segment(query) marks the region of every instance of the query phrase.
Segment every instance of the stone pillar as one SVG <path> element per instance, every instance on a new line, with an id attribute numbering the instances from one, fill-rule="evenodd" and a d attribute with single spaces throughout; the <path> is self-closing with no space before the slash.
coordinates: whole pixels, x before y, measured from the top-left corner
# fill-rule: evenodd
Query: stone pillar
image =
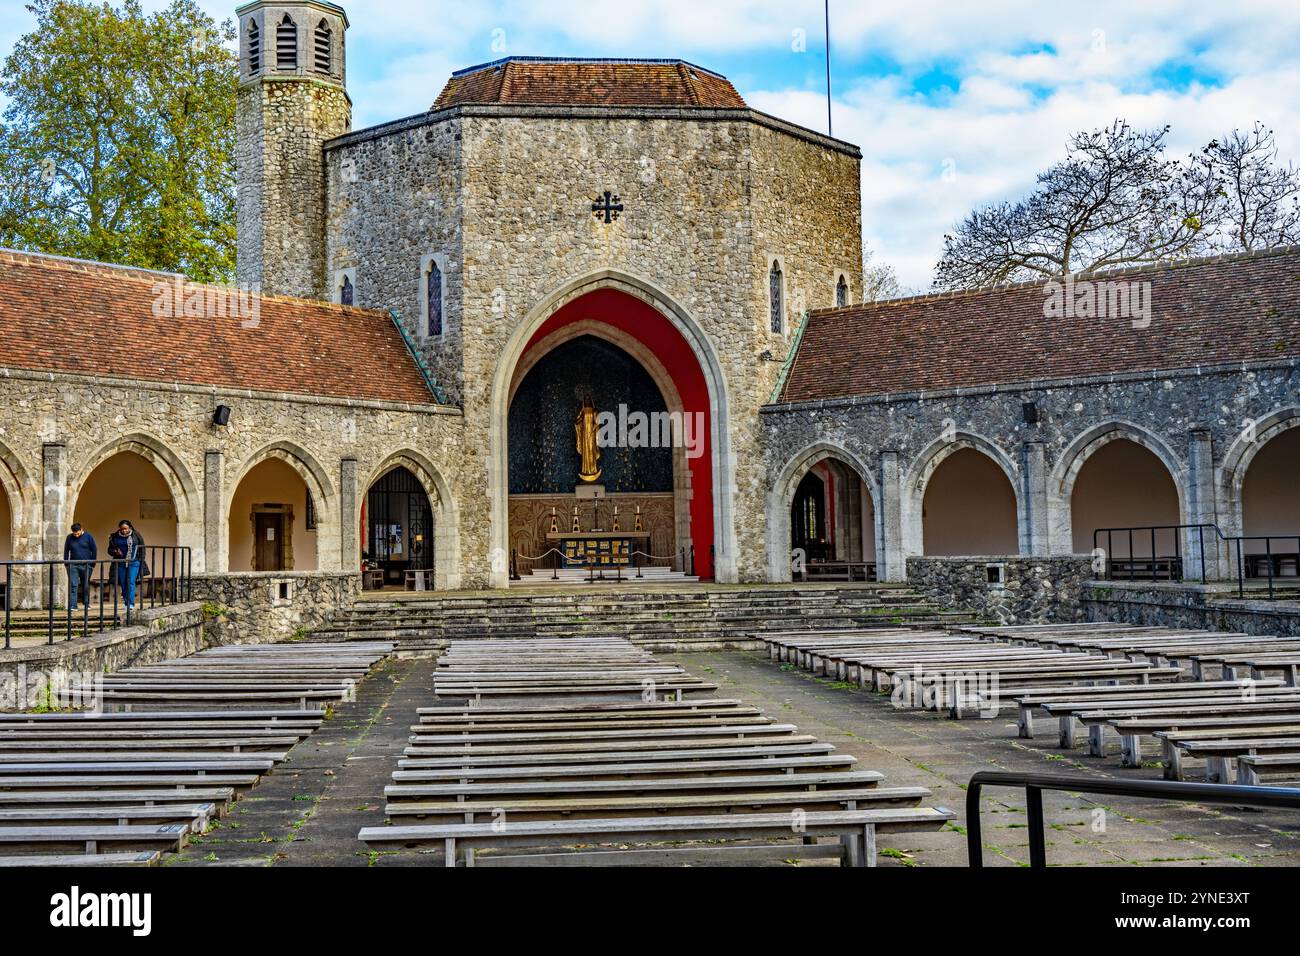
<path id="1" fill-rule="evenodd" d="M 898 453 L 892 450 L 881 451 L 878 471 L 880 484 L 879 497 L 877 504 L 879 528 L 877 546 L 877 560 L 878 580 L 885 582 L 905 582 L 907 578 L 906 558 L 903 543 L 900 473 Z"/>
<path id="2" fill-rule="evenodd" d="M 203 516 L 204 528 L 203 540 L 204 546 L 202 558 L 195 561 L 195 570 L 220 573 L 228 571 L 228 548 L 229 526 L 224 506 L 224 453 L 218 450 L 210 450 L 205 453 Z"/>
<path id="3" fill-rule="evenodd" d="M 1186 509 L 1185 523 L 1189 525 L 1213 525 L 1218 524 L 1214 490 L 1214 468 L 1212 434 L 1208 428 L 1196 427 L 1189 430 L 1189 438 L 1185 487 Z M 1184 579 L 1188 581 L 1200 581 L 1202 577 L 1201 560 L 1202 541 L 1205 549 L 1205 577 L 1211 581 L 1227 576 L 1229 560 L 1216 532 L 1211 527 L 1198 531 L 1189 527 L 1184 536 Z"/>
<path id="4" fill-rule="evenodd" d="M 344 572 L 357 572 L 361 566 L 359 533 L 360 527 L 359 505 L 360 495 L 357 460 L 353 458 L 344 458 L 341 463 L 340 492 L 340 511 L 341 567 Z"/>
<path id="5" fill-rule="evenodd" d="M 1047 487 L 1047 473 L 1045 461 L 1045 443 L 1036 440 L 1023 442 L 1021 460 L 1022 482 L 1021 495 L 1022 499 L 1019 523 L 1020 555 L 1047 556 L 1050 552 L 1048 537 L 1048 521 L 1049 507 Z"/>
<path id="6" fill-rule="evenodd" d="M 67 497 L 67 463 L 66 446 L 58 443 L 46 443 L 42 449 L 42 501 L 41 534 L 42 550 L 40 557 L 44 560 L 62 560 L 62 544 L 67 536 L 70 519 Z M 66 574 L 57 572 L 54 576 L 54 601 L 66 605 Z M 41 569 L 45 579 L 32 583 L 45 592 L 48 571 Z"/>

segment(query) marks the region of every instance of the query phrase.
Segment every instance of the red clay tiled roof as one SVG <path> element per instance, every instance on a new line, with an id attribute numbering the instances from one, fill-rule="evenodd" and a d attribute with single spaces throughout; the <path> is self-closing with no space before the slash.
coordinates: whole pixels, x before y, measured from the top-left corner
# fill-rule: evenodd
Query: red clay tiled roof
<path id="1" fill-rule="evenodd" d="M 434 398 L 389 315 L 313 301 L 278 297 L 245 298 L 245 310 L 223 304 L 220 315 L 167 315 L 174 300 L 199 302 L 195 290 L 218 292 L 220 287 L 188 283 L 177 276 L 117 266 L 0 250 L 0 365 L 24 369 L 348 399 L 434 404 Z M 154 308 L 165 289 L 166 310 Z M 176 282 L 183 282 L 181 296 L 175 296 Z"/>
<path id="2" fill-rule="evenodd" d="M 1212 365 L 1300 356 L 1300 246 L 1263 252 L 1103 273 L 1092 279 L 1126 283 L 1150 283 L 1150 325 L 1136 329 L 1132 318 L 1045 316 L 1046 286 L 1040 282 L 950 294 L 914 297 L 812 313 L 779 399 L 783 403 Z M 1075 287 L 1076 302 L 1084 289 Z"/>
<path id="3" fill-rule="evenodd" d="M 454 73 L 432 108 L 439 109 L 472 104 L 674 107 L 679 108 L 745 108 L 744 100 L 726 78 L 680 60 L 598 60 L 515 57 Z"/>

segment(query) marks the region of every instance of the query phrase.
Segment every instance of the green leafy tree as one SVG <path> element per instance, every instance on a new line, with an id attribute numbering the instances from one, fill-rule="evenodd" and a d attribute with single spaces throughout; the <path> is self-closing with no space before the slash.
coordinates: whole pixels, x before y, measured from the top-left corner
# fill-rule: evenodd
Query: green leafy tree
<path id="1" fill-rule="evenodd" d="M 238 67 L 233 24 L 218 24 L 190 0 L 174 0 L 168 8 L 146 17 L 136 0 L 127 0 L 120 8 L 65 0 L 37 0 L 27 8 L 37 19 L 36 29 L 19 40 L 0 73 L 0 91 L 8 100 L 0 130 L 0 245 L 181 272 L 203 281 L 229 280 L 234 274 L 234 111 Z"/>

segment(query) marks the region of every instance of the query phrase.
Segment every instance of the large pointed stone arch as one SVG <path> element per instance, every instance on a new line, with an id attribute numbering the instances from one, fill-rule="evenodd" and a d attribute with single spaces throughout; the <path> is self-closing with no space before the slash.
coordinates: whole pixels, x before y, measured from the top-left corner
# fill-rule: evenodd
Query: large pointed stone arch
<path id="1" fill-rule="evenodd" d="M 1128 440 L 1152 452 L 1166 468 L 1173 482 L 1178 498 L 1179 523 L 1187 522 L 1187 465 L 1157 434 L 1132 422 L 1116 419 L 1092 426 L 1074 438 L 1059 455 L 1048 481 L 1048 530 L 1049 550 L 1054 554 L 1069 554 L 1073 552 L 1072 502 L 1076 479 L 1086 463 L 1098 450 L 1115 441 Z"/>
<path id="2" fill-rule="evenodd" d="M 684 412 L 684 405 L 679 390 L 671 374 L 657 355 L 640 340 L 620 329 L 596 320 L 579 320 L 558 329 L 533 344 L 519 361 L 511 381 L 508 409 L 513 404 L 515 393 L 532 368 L 558 347 L 584 336 L 593 336 L 619 348 L 638 362 L 658 388 L 669 412 Z M 676 541 L 686 541 L 690 534 L 689 506 L 692 495 L 692 478 L 685 448 L 676 446 L 672 451 L 674 491 L 674 525 Z"/>
<path id="3" fill-rule="evenodd" d="M 403 448 L 387 455 L 371 472 L 368 478 L 359 489 L 360 497 L 352 513 L 359 514 L 361 502 L 375 483 L 395 468 L 402 467 L 411 472 L 424 489 L 435 515 L 434 539 L 434 573 L 435 587 L 441 590 L 456 590 L 460 585 L 459 507 L 449 485 L 438 469 L 427 457 L 412 449 Z"/>
<path id="4" fill-rule="evenodd" d="M 317 521 L 317 568 L 322 571 L 338 571 L 342 567 L 340 513 L 339 498 L 325 470 L 314 456 L 300 445 L 287 440 L 280 440 L 264 445 L 242 461 L 232 481 L 227 484 L 229 490 L 223 503 L 221 520 L 228 525 L 231 517 L 230 513 L 241 483 L 253 468 L 270 459 L 277 459 L 287 464 L 302 478 L 313 498 Z"/>
<path id="5" fill-rule="evenodd" d="M 13 557 L 18 560 L 38 557 L 37 550 L 32 545 L 40 540 L 40 530 L 37 524 L 37 511 L 38 491 L 18 456 L 5 444 L 0 443 L 0 488 L 6 496 L 10 518 L 10 527 L 3 530 L 9 534 Z"/>
<path id="6" fill-rule="evenodd" d="M 1013 490 L 1020 552 L 1029 554 L 1026 497 L 1019 467 L 1001 447 L 991 440 L 974 432 L 958 430 L 938 437 L 931 442 L 916 456 L 903 479 L 900 505 L 901 511 L 903 548 L 906 555 L 924 555 L 924 498 L 932 476 L 949 457 L 961 450 L 973 450 L 992 460 L 1006 476 Z"/>
<path id="7" fill-rule="evenodd" d="M 72 515 L 88 479 L 100 465 L 121 453 L 133 453 L 151 464 L 161 475 L 172 497 L 176 512 L 178 546 L 192 548 L 196 554 L 195 569 L 202 569 L 201 555 L 204 541 L 201 497 L 198 487 L 183 460 L 160 439 L 143 431 L 126 435 L 100 446 L 72 473 L 76 475 L 68 489 L 67 507 Z"/>
<path id="8" fill-rule="evenodd" d="M 1277 410 L 1251 423 L 1251 427 L 1243 428 L 1225 453 L 1216 484 L 1216 494 L 1221 525 L 1226 535 L 1241 535 L 1244 528 L 1243 495 L 1244 484 L 1251 465 L 1255 458 L 1272 439 L 1287 431 L 1300 426 L 1300 406 L 1289 406 Z"/>
<path id="9" fill-rule="evenodd" d="M 513 331 L 497 363 L 491 395 L 488 488 L 490 515 L 490 572 L 492 587 L 509 587 L 508 470 L 508 415 L 515 370 L 534 335 L 550 317 L 567 305 L 592 292 L 610 288 L 630 296 L 658 311 L 684 339 L 696 359 L 705 382 L 710 404 L 714 509 L 715 578 L 721 582 L 737 581 L 737 565 L 734 508 L 735 483 L 729 433 L 729 388 L 715 349 L 701 325 L 668 294 L 648 280 L 624 272 L 606 269 L 575 278 L 543 298 Z"/>
<path id="10" fill-rule="evenodd" d="M 883 553 L 882 509 L 880 505 L 880 485 L 874 473 L 858 455 L 839 444 L 825 441 L 818 441 L 802 449 L 790 458 L 772 483 L 767 500 L 767 533 L 768 579 L 772 582 L 789 582 L 792 578 L 790 551 L 791 530 L 790 523 L 790 509 L 799 483 L 810 470 L 826 459 L 837 460 L 855 471 L 871 497 L 874 513 L 873 530 L 878 563 Z"/>

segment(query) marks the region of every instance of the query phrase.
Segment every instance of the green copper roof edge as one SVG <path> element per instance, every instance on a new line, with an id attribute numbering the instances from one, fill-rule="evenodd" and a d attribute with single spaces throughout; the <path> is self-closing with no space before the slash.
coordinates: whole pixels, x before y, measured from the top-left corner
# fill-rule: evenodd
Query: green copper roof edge
<path id="1" fill-rule="evenodd" d="M 412 339 L 402 324 L 395 310 L 389 308 L 388 312 L 395 326 L 401 335 L 410 355 L 416 364 L 424 379 L 427 386 L 437 402 L 442 405 L 448 405 L 447 397 L 438 384 L 435 377 L 418 351 Z"/>
<path id="2" fill-rule="evenodd" d="M 767 404 L 779 404 L 780 396 L 797 356 L 806 329 L 809 321 L 809 312 L 805 310 L 802 315 L 800 325 L 793 340 L 787 357 L 781 368 L 777 382 Z"/>

